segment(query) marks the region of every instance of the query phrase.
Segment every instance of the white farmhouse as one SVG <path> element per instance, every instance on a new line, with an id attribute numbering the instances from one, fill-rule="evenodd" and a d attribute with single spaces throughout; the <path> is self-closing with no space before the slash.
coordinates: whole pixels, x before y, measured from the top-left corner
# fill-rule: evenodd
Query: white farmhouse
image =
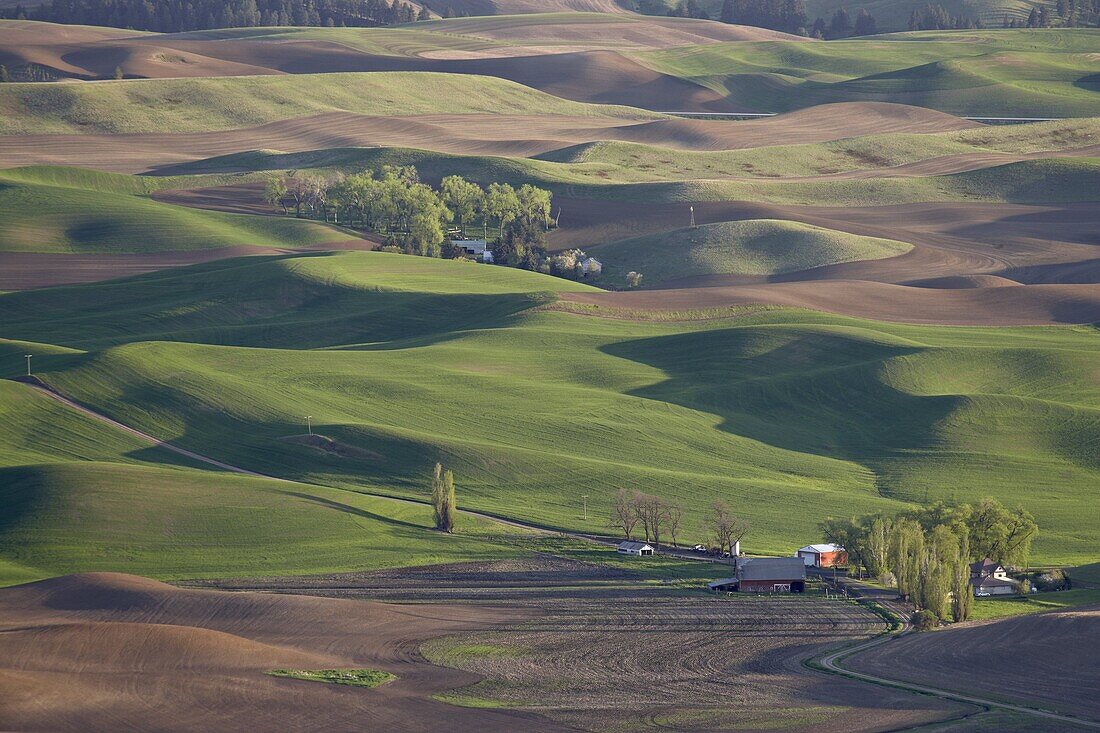
<path id="1" fill-rule="evenodd" d="M 453 246 L 462 250 L 469 256 L 478 261 L 491 264 L 494 261 L 492 252 L 489 248 L 486 240 L 480 239 L 471 239 L 465 240 L 459 239 L 451 241 Z"/>

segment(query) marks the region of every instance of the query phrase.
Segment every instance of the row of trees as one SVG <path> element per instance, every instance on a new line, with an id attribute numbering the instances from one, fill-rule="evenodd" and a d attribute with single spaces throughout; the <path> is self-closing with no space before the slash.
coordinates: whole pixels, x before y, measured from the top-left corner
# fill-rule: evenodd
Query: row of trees
<path id="1" fill-rule="evenodd" d="M 1053 13 L 1050 6 L 1043 5 L 1032 7 L 1027 18 L 1023 20 L 1005 14 L 1003 24 L 1004 28 L 1046 28 L 1055 26 L 1068 27 L 1081 27 L 1100 26 L 1100 0 L 1057 0 Z"/>
<path id="2" fill-rule="evenodd" d="M 982 25 L 981 20 L 961 15 L 952 16 L 944 6 L 937 4 L 929 4 L 919 10 L 915 9 L 911 12 L 907 28 L 912 31 L 917 30 L 981 29 Z"/>
<path id="3" fill-rule="evenodd" d="M 455 529 L 457 506 L 456 508 L 454 477 L 451 470 L 444 470 L 442 464 L 437 462 L 434 468 L 431 483 L 430 499 L 433 510 L 433 521 L 436 529 L 447 533 L 453 533 Z"/>
<path id="4" fill-rule="evenodd" d="M 431 16 L 424 7 L 418 13 L 412 4 L 397 0 L 51 0 L 35 8 L 16 7 L 8 10 L 3 17 L 64 23 L 106 26 L 162 32 L 180 32 L 216 28 L 270 26 L 321 26 L 330 27 L 391 25 L 426 19 Z"/>
<path id="5" fill-rule="evenodd" d="M 612 500 L 609 525 L 622 532 L 625 539 L 634 539 L 635 531 L 640 530 L 647 542 L 659 547 L 662 536 L 669 536 L 673 547 L 677 546 L 679 533 L 684 513 L 682 505 L 677 502 L 671 502 L 657 496 L 638 491 L 630 492 L 621 488 Z M 733 514 L 726 502 L 719 500 L 712 504 L 709 520 L 716 549 L 720 552 L 731 552 L 748 532 L 749 526 L 747 522 Z"/>
<path id="6" fill-rule="evenodd" d="M 874 18 L 865 8 L 861 9 L 854 22 L 845 9 L 837 9 L 829 21 L 820 17 L 810 24 L 804 0 L 724 0 L 718 19 L 725 23 L 768 28 L 794 34 L 825 39 L 835 39 L 856 36 L 871 35 L 877 32 L 877 24 Z M 667 13 L 671 16 L 710 19 L 698 0 L 678 0 L 677 4 Z"/>
<path id="7" fill-rule="evenodd" d="M 1010 511 L 994 498 L 986 498 L 974 505 L 939 503 L 893 516 L 871 515 L 849 519 L 828 519 L 821 526 L 825 540 L 845 546 L 852 567 L 878 578 L 893 576 L 901 595 L 912 602 L 918 610 L 928 610 L 940 619 L 967 620 L 973 602 L 970 587 L 970 564 L 988 558 L 1006 566 L 1026 564 L 1032 543 L 1039 531 L 1033 516 L 1021 507 Z"/>
<path id="8" fill-rule="evenodd" d="M 584 267 L 588 257 L 582 249 L 571 249 L 550 255 L 546 247 L 546 234 L 551 226 L 552 192 L 526 183 L 517 188 L 507 183 L 492 183 L 486 188 L 456 175 L 444 177 L 437 190 L 421 182 L 416 167 L 385 165 L 377 171 L 369 170 L 348 175 L 337 173 L 329 175 L 296 171 L 268 176 L 264 199 L 284 214 L 327 221 L 384 235 L 386 242 L 383 250 L 430 257 L 463 258 L 467 253 L 452 240 L 467 237 L 471 231 L 491 242 L 489 248 L 495 263 L 578 280 L 592 272 Z M 627 288 L 639 287 L 643 275 L 633 270 L 626 275 Z"/>
<path id="9" fill-rule="evenodd" d="M 550 224 L 551 192 L 528 184 L 515 188 L 509 184 L 493 183 L 486 189 L 457 175 L 444 178 L 438 190 L 420 181 L 415 167 L 386 165 L 379 170 L 324 176 L 312 173 L 293 172 L 269 177 L 265 189 L 266 202 L 298 217 L 313 218 L 384 234 L 390 243 L 411 254 L 436 257 L 451 255 L 444 249 L 449 225 L 454 221 L 463 236 L 471 225 L 478 224 L 484 233 L 491 226 L 497 229 L 500 263 L 521 266 L 534 259 L 536 265 L 545 258 L 544 233 Z"/>

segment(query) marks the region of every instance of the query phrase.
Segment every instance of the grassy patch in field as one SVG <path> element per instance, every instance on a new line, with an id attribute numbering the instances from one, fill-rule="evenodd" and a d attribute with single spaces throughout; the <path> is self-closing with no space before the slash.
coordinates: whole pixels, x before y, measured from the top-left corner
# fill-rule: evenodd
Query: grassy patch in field
<path id="1" fill-rule="evenodd" d="M 860 236 L 795 222 L 775 220 L 744 220 L 710 224 L 653 235 L 648 235 L 590 248 L 589 252 L 604 264 L 606 277 L 621 280 L 630 269 L 644 273 L 644 286 L 672 279 L 716 274 L 772 275 L 815 268 L 833 264 L 898 256 L 912 250 L 911 245 L 891 240 Z"/>
<path id="2" fill-rule="evenodd" d="M 377 670 L 357 669 L 294 670 L 288 669 L 275 669 L 266 673 L 272 676 L 301 680 L 359 687 L 372 688 L 394 681 L 398 677 L 391 673 Z"/>
<path id="3" fill-rule="evenodd" d="M 1036 593 L 1020 597 L 1015 596 L 999 598 L 975 599 L 971 620 L 985 620 L 1002 618 L 1055 610 L 1064 610 L 1079 606 L 1100 604 L 1100 589 L 1088 588 L 1042 593 Z"/>

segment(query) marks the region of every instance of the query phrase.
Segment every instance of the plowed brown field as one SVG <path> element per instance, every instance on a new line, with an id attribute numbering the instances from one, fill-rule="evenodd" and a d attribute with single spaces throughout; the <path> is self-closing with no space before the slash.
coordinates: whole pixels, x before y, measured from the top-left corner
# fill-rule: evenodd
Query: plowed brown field
<path id="1" fill-rule="evenodd" d="M 972 708 L 821 675 L 802 666 L 802 660 L 831 644 L 866 637 L 883 628 L 880 619 L 858 606 L 811 597 L 718 597 L 672 590 L 639 580 L 630 572 L 541 555 L 528 559 L 429 567 L 403 571 L 205 583 L 223 587 L 408 602 L 480 604 L 538 610 L 538 616 L 484 631 L 431 640 L 421 648 L 431 661 L 477 673 L 485 681 L 453 691 L 459 701 L 503 704 L 543 715 L 573 729 L 630 733 L 649 730 L 696 731 L 754 730 L 845 731 L 892 730 L 967 714 Z"/>
<path id="2" fill-rule="evenodd" d="M 991 622 L 952 627 L 936 633 L 912 635 L 867 650 L 845 660 L 844 665 L 853 670 L 990 698 L 1011 703 L 1034 705 L 1100 722 L 1100 664 L 1100 607 L 1069 611 L 1051 612 Z"/>
<path id="3" fill-rule="evenodd" d="M 207 731 L 370 730 L 435 731 L 444 720 L 449 731 L 548 731 L 560 728 L 526 713 L 449 707 L 430 698 L 433 693 L 474 682 L 477 676 L 428 664 L 416 652 L 419 642 L 436 635 L 485 629 L 526 612 L 438 606 L 401 607 L 358 601 L 178 589 L 134 576 L 97 574 L 60 578 L 0 591 L 0 729 L 27 731 L 203 730 Z M 396 682 L 371 690 L 273 678 L 264 672 L 277 667 L 383 669 L 399 676 Z"/>

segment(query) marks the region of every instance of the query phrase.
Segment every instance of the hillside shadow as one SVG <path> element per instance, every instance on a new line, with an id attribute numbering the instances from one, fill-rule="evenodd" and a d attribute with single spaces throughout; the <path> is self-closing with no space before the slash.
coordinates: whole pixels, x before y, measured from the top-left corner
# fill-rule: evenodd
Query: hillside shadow
<path id="1" fill-rule="evenodd" d="M 144 341 L 167 341 L 264 348 L 299 349 L 331 348 L 390 349 L 414 340 L 417 346 L 440 342 L 472 329 L 500 328 L 512 324 L 517 315 L 546 301 L 539 293 L 439 293 L 361 286 L 303 276 L 280 265 L 284 259 L 333 256 L 324 252 L 234 258 L 103 282 L 11 293 L 0 298 L 0 319 L 9 338 L 39 341 L 85 349 L 97 349 Z"/>
<path id="2" fill-rule="evenodd" d="M 919 397 L 899 391 L 884 382 L 880 373 L 887 360 L 920 352 L 920 348 L 869 342 L 846 335 L 783 328 L 779 329 L 728 329 L 654 337 L 603 346 L 603 352 L 662 370 L 668 379 L 628 392 L 634 396 L 675 404 L 721 417 L 720 430 L 779 448 L 824 457 L 863 462 L 935 446 L 937 440 L 935 426 L 959 407 L 962 397 Z"/>
<path id="3" fill-rule="evenodd" d="M 1100 92 L 1100 73 L 1096 74 L 1090 74 L 1079 78 L 1073 82 L 1073 86 L 1082 89 L 1093 92 Z"/>

